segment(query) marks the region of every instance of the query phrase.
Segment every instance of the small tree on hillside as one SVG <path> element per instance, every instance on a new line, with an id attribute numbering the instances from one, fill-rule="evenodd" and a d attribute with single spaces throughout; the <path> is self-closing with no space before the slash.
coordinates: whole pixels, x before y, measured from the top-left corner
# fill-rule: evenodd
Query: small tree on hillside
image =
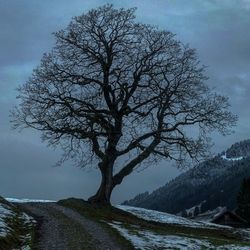
<path id="1" fill-rule="evenodd" d="M 88 200 L 92 202 L 110 203 L 110 196 L 114 187 L 118 185 L 142 163 L 149 159 L 158 160 L 159 158 L 172 159 L 182 163 L 187 156 L 196 159 L 204 155 L 207 149 L 207 140 L 206 133 L 216 129 L 224 135 L 236 119 L 227 109 L 229 105 L 226 98 L 211 92 L 204 82 L 207 78 L 204 74 L 204 67 L 200 65 L 194 50 L 176 40 L 172 32 L 160 30 L 153 26 L 136 23 L 134 13 L 136 9 L 115 9 L 109 4 L 72 19 L 67 28 L 55 33 L 56 44 L 50 53 L 44 55 L 40 65 L 34 70 L 33 74 L 25 84 L 19 88 L 21 104 L 14 112 L 14 123 L 16 127 L 24 126 L 33 128 L 42 132 L 42 139 L 48 141 L 48 145 L 60 145 L 65 153 L 62 159 L 75 158 L 83 167 L 97 160 L 102 179 L 100 187 L 95 195 Z M 191 127 L 198 133 L 188 133 Z"/>
<path id="2" fill-rule="evenodd" d="M 238 206 L 237 212 L 239 215 L 250 223 L 250 178 L 246 179 L 245 178 L 242 182 L 239 193 L 237 198 Z"/>

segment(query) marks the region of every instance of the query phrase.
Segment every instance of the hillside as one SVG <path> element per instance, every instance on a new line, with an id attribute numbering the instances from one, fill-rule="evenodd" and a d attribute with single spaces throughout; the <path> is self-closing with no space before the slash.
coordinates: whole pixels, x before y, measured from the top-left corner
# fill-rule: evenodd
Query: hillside
<path id="1" fill-rule="evenodd" d="M 32 217 L 31 217 L 19 209 L 18 207 L 4 199 L 5 198 L 0 197 L 0 250 L 24 249 L 27 250 L 32 249 L 35 222 Z"/>
<path id="2" fill-rule="evenodd" d="M 72 209 L 87 218 L 95 221 L 103 226 L 108 231 L 120 239 L 121 236 L 132 244 L 129 248 L 124 247 L 121 249 L 139 249 L 143 250 L 174 249 L 198 249 L 222 249 L 226 250 L 233 249 L 245 250 L 250 249 L 250 231 L 243 229 L 237 229 L 218 225 L 210 223 L 198 222 L 170 214 L 145 209 L 126 206 L 104 207 L 92 206 L 80 199 L 74 199 L 60 200 L 58 204 Z"/>
<path id="3" fill-rule="evenodd" d="M 235 235 L 242 236 L 242 244 L 245 240 L 249 241 L 250 232 L 249 230 L 239 229 L 234 229 L 229 227 L 225 227 L 210 223 L 198 222 L 170 214 L 145 209 L 126 206 L 117 206 L 118 208 L 133 214 L 138 217 L 151 222 L 164 223 L 167 228 L 171 225 L 179 226 L 183 231 L 182 235 L 178 235 L 178 228 L 175 233 L 162 234 L 156 233 L 152 230 L 139 230 L 135 226 L 133 230 L 126 230 L 125 226 L 118 223 L 112 223 L 110 224 L 125 236 L 128 239 L 132 242 L 135 248 L 144 249 L 215 249 L 222 249 L 226 250 L 233 249 L 250 249 L 250 245 L 242 245 L 237 243 L 233 243 L 229 241 L 225 244 L 221 243 L 217 244 L 222 240 L 217 238 L 217 240 L 213 237 L 218 233 L 219 234 L 222 230 L 226 233 L 232 232 Z M 194 229 L 201 230 L 207 230 L 208 235 L 206 236 L 197 234 L 191 231 Z M 188 230 L 183 230 L 185 228 Z M 210 234 L 214 234 L 214 236 Z"/>
<path id="4" fill-rule="evenodd" d="M 1 250 L 10 250 L 18 249 L 22 250 L 35 249 L 57 249 L 64 250 L 87 249 L 108 249 L 113 250 L 122 249 L 126 250 L 139 249 L 143 250 L 160 249 L 223 249 L 227 250 L 231 249 L 244 250 L 250 249 L 250 231 L 246 229 L 237 229 L 205 222 L 194 221 L 171 214 L 144 209 L 126 206 L 94 206 L 83 200 L 71 198 L 57 202 L 9 199 L 19 203 L 18 207 L 32 214 L 35 218 L 39 218 L 38 222 L 39 226 L 35 228 L 37 237 L 33 238 L 30 230 L 34 227 L 29 223 L 34 221 L 29 217 L 25 220 L 25 224 L 19 223 L 14 226 L 8 223 L 8 220 L 3 218 L 7 224 L 3 227 L 6 234 L 1 238 L 0 245 Z M 3 207 L 9 211 L 6 214 L 11 221 L 20 221 L 21 216 L 28 217 L 22 213 L 15 217 L 16 205 L 4 201 Z M 13 236 L 14 231 L 16 236 Z"/>
<path id="5" fill-rule="evenodd" d="M 250 140 L 246 140 L 234 144 L 228 149 L 220 154 L 199 164 L 193 168 L 180 175 L 162 187 L 150 193 L 146 192 L 138 195 L 134 198 L 128 201 L 126 201 L 122 204 L 146 208 L 173 213 L 178 213 L 184 210 L 200 205 L 202 212 L 213 209 L 219 206 L 226 206 L 230 209 L 233 209 L 237 206 L 236 201 L 236 197 L 243 178 L 250 177 Z"/>

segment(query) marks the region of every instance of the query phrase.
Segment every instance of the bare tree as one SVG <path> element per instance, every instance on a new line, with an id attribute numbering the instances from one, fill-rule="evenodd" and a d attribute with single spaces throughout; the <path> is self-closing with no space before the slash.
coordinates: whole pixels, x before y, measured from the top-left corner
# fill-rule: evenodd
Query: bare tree
<path id="1" fill-rule="evenodd" d="M 67 28 L 55 33 L 56 43 L 51 52 L 43 56 L 41 63 L 34 71 L 29 80 L 19 89 L 21 104 L 13 113 L 15 127 L 30 127 L 41 131 L 43 139 L 47 141 L 49 145 L 61 145 L 65 153 L 63 159 L 76 158 L 83 165 L 87 164 L 86 160 L 98 160 L 97 166 L 101 173 L 102 179 L 100 187 L 95 195 L 89 199 L 90 202 L 103 203 L 109 204 L 112 190 L 117 185 L 139 165 L 149 159 L 173 159 L 181 163 L 187 156 L 193 159 L 203 156 L 207 149 L 207 133 L 216 130 L 225 135 L 235 123 L 236 119 L 228 110 L 228 103 L 227 98 L 213 93 L 205 83 L 204 66 L 200 65 L 194 50 L 176 40 L 174 35 L 168 31 L 163 31 L 153 26 L 137 23 L 134 15 L 135 9 L 114 9 L 112 5 L 105 5 L 73 19 Z M 194 132 L 188 133 L 192 126 Z"/>

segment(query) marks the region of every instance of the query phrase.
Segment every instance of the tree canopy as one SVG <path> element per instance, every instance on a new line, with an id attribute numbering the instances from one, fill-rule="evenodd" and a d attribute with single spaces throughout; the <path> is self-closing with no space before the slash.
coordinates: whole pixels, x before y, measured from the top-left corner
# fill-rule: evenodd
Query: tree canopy
<path id="1" fill-rule="evenodd" d="M 193 159 L 202 158 L 207 151 L 208 133 L 214 130 L 226 135 L 237 118 L 228 111 L 229 104 L 227 98 L 212 92 L 206 83 L 205 67 L 199 63 L 195 50 L 177 40 L 174 34 L 150 25 L 138 23 L 135 18 L 135 9 L 116 9 L 111 5 L 105 5 L 80 16 L 73 18 L 67 28 L 54 33 L 56 42 L 51 52 L 44 54 L 40 64 L 26 83 L 19 88 L 20 105 L 13 113 L 13 121 L 16 127 L 29 127 L 41 131 L 42 137 L 50 145 L 63 147 L 64 153 L 63 159 L 74 158 L 83 166 L 99 161 L 97 165 L 102 174 L 102 182 L 97 194 L 89 200 L 95 202 L 109 202 L 111 193 L 114 187 L 122 182 L 124 178 L 143 162 L 150 159 L 156 160 L 161 158 L 177 160 L 181 164 L 187 156 Z M 189 133 L 192 128 L 196 132 Z"/>

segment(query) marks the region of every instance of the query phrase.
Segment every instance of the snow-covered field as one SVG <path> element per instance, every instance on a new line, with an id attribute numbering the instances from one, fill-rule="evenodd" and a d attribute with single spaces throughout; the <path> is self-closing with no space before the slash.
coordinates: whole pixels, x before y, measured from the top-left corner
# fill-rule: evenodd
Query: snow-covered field
<path id="1" fill-rule="evenodd" d="M 159 249 L 164 250 L 162 249 L 194 250 L 208 249 L 229 250 L 249 250 L 250 247 L 246 247 L 234 245 L 230 245 L 216 246 L 212 245 L 208 240 L 197 239 L 193 237 L 189 237 L 174 235 L 169 235 L 157 234 L 149 230 L 142 230 L 132 226 L 132 230 L 128 229 L 120 223 L 115 221 L 107 224 L 116 229 L 121 235 L 131 242 L 133 246 L 137 249 L 144 250 L 155 250 Z"/>
<path id="2" fill-rule="evenodd" d="M 135 225 L 125 225 L 116 221 L 111 222 L 113 223 L 108 223 L 111 227 L 115 228 L 121 235 L 131 242 L 136 249 L 146 250 L 163 249 L 195 250 L 205 249 L 232 250 L 250 250 L 250 247 L 233 245 L 229 245 L 229 244 L 218 247 L 217 245 L 216 247 L 205 237 L 196 239 L 194 235 L 183 235 L 183 236 L 172 234 L 159 234 L 150 230 L 141 229 L 141 228 Z M 166 213 L 141 208 L 119 205 L 118 204 L 117 208 L 124 210 L 146 220 L 153 221 L 170 224 L 180 225 L 185 227 L 198 228 L 219 228 L 223 229 L 223 225 L 222 226 L 210 223 L 201 223 L 186 219 L 181 217 Z M 249 231 L 245 229 L 245 235 L 248 235 Z M 230 229 L 230 227 L 224 227 L 226 229 Z"/>
<path id="3" fill-rule="evenodd" d="M 185 218 L 171 214 L 170 214 L 163 212 L 136 207 L 120 205 L 117 205 L 116 207 L 123 210 L 131 213 L 135 215 L 140 218 L 147 220 L 152 221 L 163 223 L 180 225 L 195 228 L 229 228 L 228 226 L 224 226 L 206 222 L 201 222 L 195 221 Z"/>
<path id="4" fill-rule="evenodd" d="M 148 230 L 136 230 L 136 228 L 129 230 L 124 227 L 119 223 L 118 222 L 109 223 L 109 225 L 118 230 L 122 236 L 129 240 L 133 245 L 137 249 L 147 250 L 160 249 L 182 249 L 199 250 L 203 248 L 207 249 L 210 245 L 208 241 L 203 241 L 192 238 L 182 237 L 174 235 L 160 235 Z"/>
<path id="5" fill-rule="evenodd" d="M 11 222 L 15 221 L 19 221 L 20 225 L 25 228 L 27 232 L 29 231 L 28 229 L 34 225 L 35 221 L 32 217 L 23 212 L 22 212 L 15 208 L 15 206 L 7 203 L 1 198 L 0 201 L 0 240 L 5 238 L 9 236 L 11 239 L 13 234 L 17 235 L 16 234 L 15 230 L 20 230 L 20 228 L 13 228 L 14 224 Z M 29 233 L 24 233 L 22 232 L 20 236 L 20 242 L 22 242 L 22 247 L 19 249 L 24 250 L 29 250 L 29 244 L 31 241 L 31 236 Z M 1 246 L 0 249 L 2 249 Z"/>

